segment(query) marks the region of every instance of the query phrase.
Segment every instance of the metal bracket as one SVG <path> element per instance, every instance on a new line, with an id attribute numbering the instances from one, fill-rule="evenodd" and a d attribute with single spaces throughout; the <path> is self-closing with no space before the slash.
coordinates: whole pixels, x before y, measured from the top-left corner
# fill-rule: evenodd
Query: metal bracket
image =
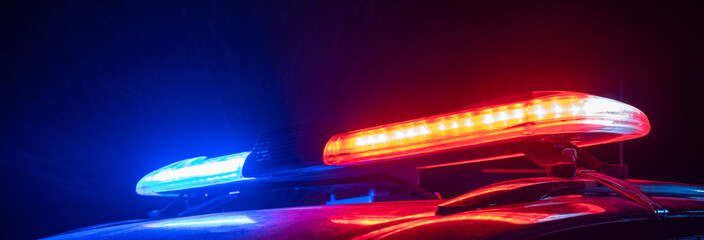
<path id="1" fill-rule="evenodd" d="M 537 165 L 546 168 L 548 176 L 565 177 L 575 177 L 577 167 L 594 170 L 606 175 L 621 179 L 626 179 L 629 168 L 625 165 L 612 164 L 604 163 L 584 149 L 580 149 L 576 146 L 570 143 L 550 142 L 532 142 L 518 146 L 518 150 L 522 152 Z"/>
<path id="2" fill-rule="evenodd" d="M 583 189 L 589 185 L 590 180 L 605 186 L 623 195 L 644 206 L 648 207 L 656 218 L 662 219 L 668 214 L 668 210 L 647 195 L 632 183 L 625 180 L 627 173 L 627 167 L 623 165 L 606 164 L 584 150 L 577 156 L 577 147 L 568 143 L 531 143 L 519 146 L 519 150 L 523 152 L 526 156 L 539 166 L 546 168 L 548 178 L 520 179 L 493 184 L 470 192 L 439 205 L 436 215 L 444 215 L 496 205 L 539 200 L 548 195 L 555 192 L 570 189 Z M 578 164 L 594 170 L 577 170 Z"/>
<path id="3" fill-rule="evenodd" d="M 443 203 L 438 206 L 437 215 L 446 215 L 493 206 L 524 202 L 536 201 L 556 192 L 572 191 L 581 192 L 585 189 L 589 188 L 593 191 L 599 188 L 609 189 L 613 190 L 650 209 L 654 216 L 658 219 L 662 219 L 668 214 L 668 210 L 647 195 L 631 182 L 619 179 L 589 170 L 579 171 L 579 177 L 571 178 L 548 177 L 538 178 L 531 178 L 512 180 L 498 183 L 474 190 Z"/>

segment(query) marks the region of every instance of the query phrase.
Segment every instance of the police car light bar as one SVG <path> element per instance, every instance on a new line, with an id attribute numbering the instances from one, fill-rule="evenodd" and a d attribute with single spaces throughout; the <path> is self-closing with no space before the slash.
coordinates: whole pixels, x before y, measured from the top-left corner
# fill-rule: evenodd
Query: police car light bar
<path id="1" fill-rule="evenodd" d="M 650 129 L 650 124 L 645 114 L 636 108 L 614 100 L 582 93 L 558 91 L 560 92 L 535 92 L 532 98 L 513 102 L 459 111 L 353 131 L 333 136 L 325 146 L 323 158 L 327 165 L 351 165 L 383 161 L 412 156 L 425 155 L 435 152 L 492 145 L 522 141 L 530 139 L 565 137 L 573 144 L 580 147 L 632 139 L 646 135 Z"/>
<path id="2" fill-rule="evenodd" d="M 143 177 L 138 183 L 136 187 L 136 192 L 141 195 L 178 196 L 174 192 L 181 190 L 196 188 L 251 179 L 242 177 L 242 166 L 246 158 L 250 152 L 243 152 L 214 158 L 198 157 L 179 161 L 156 170 Z"/>

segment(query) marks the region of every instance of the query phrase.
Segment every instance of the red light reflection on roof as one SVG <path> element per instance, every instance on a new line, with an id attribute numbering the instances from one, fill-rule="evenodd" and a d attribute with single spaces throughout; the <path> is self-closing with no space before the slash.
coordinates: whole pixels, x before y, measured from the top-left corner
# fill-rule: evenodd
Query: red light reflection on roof
<path id="1" fill-rule="evenodd" d="M 427 212 L 418 214 L 406 216 L 382 215 L 353 215 L 331 216 L 330 221 L 334 223 L 341 224 L 366 225 L 373 225 L 390 222 L 401 220 L 407 220 L 427 217 L 434 216 L 436 212 Z"/>
<path id="2" fill-rule="evenodd" d="M 605 209 L 596 205 L 585 203 L 576 203 L 566 205 L 556 213 L 534 212 L 495 211 L 472 211 L 441 217 L 440 216 L 428 219 L 421 219 L 384 228 L 356 238 L 357 239 L 367 239 L 370 237 L 383 237 L 409 229 L 420 227 L 425 225 L 440 224 L 452 222 L 461 222 L 467 220 L 494 221 L 520 225 L 531 224 L 587 215 L 602 213 Z M 380 236 L 376 234 L 380 232 L 386 232 Z"/>

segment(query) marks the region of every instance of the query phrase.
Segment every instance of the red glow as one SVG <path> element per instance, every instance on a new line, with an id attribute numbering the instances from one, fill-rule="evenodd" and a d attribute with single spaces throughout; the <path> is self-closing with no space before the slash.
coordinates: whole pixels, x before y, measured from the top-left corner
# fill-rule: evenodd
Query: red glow
<path id="1" fill-rule="evenodd" d="M 577 203 L 573 204 L 570 204 L 571 207 L 574 207 L 582 211 L 592 214 L 601 213 L 606 211 L 605 209 L 599 206 L 591 204 L 583 203 Z"/>
<path id="2" fill-rule="evenodd" d="M 482 212 L 465 214 L 438 219 L 434 220 L 440 222 L 462 220 L 481 220 L 498 221 L 516 224 L 529 224 L 548 221 L 593 214 L 601 213 L 605 212 L 605 209 L 596 205 L 584 203 L 576 203 L 567 205 L 563 212 L 557 213 L 542 213 L 520 212 L 505 212 L 501 211 L 493 212 Z"/>
<path id="3" fill-rule="evenodd" d="M 557 92 L 527 100 L 442 114 L 429 117 L 374 127 L 335 135 L 326 144 L 323 158 L 327 165 L 348 165 L 387 160 L 415 155 L 420 155 L 455 149 L 484 146 L 500 142 L 518 141 L 539 136 L 553 136 L 558 135 L 571 136 L 572 143 L 578 146 L 585 146 L 625 140 L 644 136 L 650 131 L 650 125 L 644 113 L 634 107 L 617 101 L 582 93 L 568 92 Z M 573 137 L 580 134 L 590 134 L 590 137 Z M 513 156 L 496 156 L 500 159 Z"/>
<path id="4" fill-rule="evenodd" d="M 483 214 L 462 216 L 452 220 L 464 219 L 479 220 L 500 221 L 515 224 L 529 224 L 534 223 L 551 216 L 550 214 L 542 213 L 527 213 L 505 212 L 488 212 Z"/>
<path id="5" fill-rule="evenodd" d="M 550 212 L 525 212 L 503 211 L 473 211 L 441 217 L 434 217 L 412 221 L 395 225 L 366 234 L 354 239 L 360 239 L 383 238 L 408 229 L 420 229 L 421 226 L 436 224 L 445 224 L 451 222 L 465 222 L 469 220 L 491 221 L 508 223 L 519 225 L 532 224 L 588 215 L 601 213 L 605 212 L 605 209 L 596 205 L 585 203 L 574 203 L 565 205 Z M 384 234 L 377 235 L 381 232 Z M 472 224 L 470 221 L 466 223 Z"/>
<path id="6" fill-rule="evenodd" d="M 453 200 L 449 200 L 442 205 L 450 205 L 457 201 L 461 201 L 464 199 L 496 192 L 511 190 L 523 187 L 529 185 L 534 184 L 530 182 L 523 182 L 524 183 L 501 184 L 503 185 L 494 186 L 490 185 L 482 188 L 476 189 L 465 194 L 463 194 L 461 198 L 456 198 Z"/>
<path id="7" fill-rule="evenodd" d="M 413 215 L 405 216 L 383 215 L 354 215 L 336 216 L 330 217 L 330 221 L 334 223 L 341 224 L 366 225 L 374 225 L 389 222 L 401 220 L 406 220 L 427 217 L 434 216 L 436 212 L 427 212 Z"/>
<path id="8" fill-rule="evenodd" d="M 482 172 L 485 173 L 532 173 L 530 174 L 546 173 L 546 170 L 544 169 L 482 169 Z"/>
<path id="9" fill-rule="evenodd" d="M 527 224 L 564 218 L 605 212 L 604 208 L 591 204 L 583 203 L 567 204 L 567 213 L 558 214 L 550 213 L 536 213 L 514 212 L 505 212 L 501 211 L 495 212 L 489 212 L 469 213 L 454 217 L 430 220 L 419 225 L 437 222 L 464 220 L 479 220 L 498 221 L 516 224 Z M 329 218 L 332 223 L 342 224 L 363 225 L 367 226 L 402 220 L 412 220 L 435 216 L 435 211 L 405 216 L 391 215 L 350 215 L 332 216 Z M 486 191 L 498 191 L 503 189 L 491 188 Z M 476 194 L 484 194 L 485 192 Z"/>

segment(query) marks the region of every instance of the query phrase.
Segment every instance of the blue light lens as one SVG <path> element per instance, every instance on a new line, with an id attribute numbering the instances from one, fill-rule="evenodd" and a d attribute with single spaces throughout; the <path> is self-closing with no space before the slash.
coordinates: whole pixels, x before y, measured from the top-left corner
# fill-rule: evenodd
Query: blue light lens
<path id="1" fill-rule="evenodd" d="M 184 160 L 168 165 L 150 173 L 142 178 L 137 184 L 136 192 L 141 195 L 176 196 L 179 190 L 189 189 L 239 181 L 251 179 L 242 177 L 242 165 L 250 152 L 243 152 L 214 158 L 198 157 Z"/>

